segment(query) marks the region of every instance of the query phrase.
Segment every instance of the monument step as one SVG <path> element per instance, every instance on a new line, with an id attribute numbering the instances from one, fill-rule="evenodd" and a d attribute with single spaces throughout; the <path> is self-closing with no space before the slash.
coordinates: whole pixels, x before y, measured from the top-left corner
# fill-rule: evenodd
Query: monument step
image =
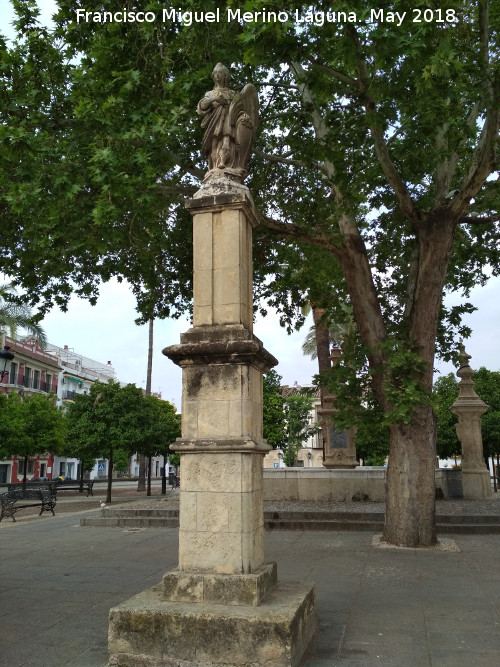
<path id="1" fill-rule="evenodd" d="M 80 518 L 80 525 L 90 527 L 113 527 L 136 528 L 179 528 L 179 521 L 178 517 L 161 517 L 155 516 L 151 517 L 143 516 L 128 517 L 112 516 L 92 516 Z"/>
<path id="2" fill-rule="evenodd" d="M 384 512 L 360 512 L 268 511 L 264 513 L 264 525 L 267 530 L 366 531 L 381 532 L 384 524 Z M 179 524 L 179 511 L 175 509 L 116 509 L 108 508 L 103 510 L 100 515 L 84 517 L 80 522 L 81 526 L 139 528 L 177 528 Z M 478 534 L 500 534 L 500 515 L 437 515 L 437 533 Z"/>

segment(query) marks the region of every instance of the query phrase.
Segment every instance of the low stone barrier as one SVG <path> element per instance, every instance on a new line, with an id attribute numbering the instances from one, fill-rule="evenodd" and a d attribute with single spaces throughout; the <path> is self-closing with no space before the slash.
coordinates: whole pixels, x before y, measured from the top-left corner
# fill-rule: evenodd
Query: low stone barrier
<path id="1" fill-rule="evenodd" d="M 360 501 L 385 502 L 385 487 L 386 467 L 365 467 L 361 466 L 354 469 L 344 470 L 330 470 L 323 468 L 263 468 L 264 501 L 289 501 L 294 500 L 320 502 L 337 501 L 345 502 L 350 501 Z M 436 494 L 438 498 L 461 497 L 459 493 L 448 479 L 448 475 L 442 470 L 436 469 Z"/>
<path id="2" fill-rule="evenodd" d="M 329 470 L 322 468 L 297 468 L 263 469 L 264 501 L 286 501 L 293 500 L 323 502 L 321 501 L 364 501 L 383 502 L 385 498 L 385 467 L 359 467 L 354 469 L 344 470 Z"/>

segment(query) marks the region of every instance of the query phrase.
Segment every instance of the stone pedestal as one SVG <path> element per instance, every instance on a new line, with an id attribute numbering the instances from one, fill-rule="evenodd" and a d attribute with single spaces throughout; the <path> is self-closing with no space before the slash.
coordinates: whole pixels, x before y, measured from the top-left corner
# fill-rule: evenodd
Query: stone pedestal
<path id="1" fill-rule="evenodd" d="M 323 466 L 329 469 L 354 469 L 357 465 L 355 443 L 355 427 L 343 432 L 335 428 L 335 415 L 337 411 L 334 405 L 335 401 L 335 396 L 331 395 L 326 395 L 322 400 L 322 406 L 318 411 L 321 421 L 324 451 Z M 335 367 L 342 355 L 340 347 L 334 347 L 330 356 L 331 363 Z"/>
<path id="2" fill-rule="evenodd" d="M 451 411 L 458 416 L 459 422 L 456 426 L 457 433 L 462 445 L 462 475 L 463 497 L 469 499 L 476 499 L 487 498 L 492 494 L 490 474 L 484 461 L 480 417 L 489 408 L 474 391 L 474 383 L 472 379 L 474 372 L 469 365 L 470 355 L 466 354 L 463 344 L 460 352 L 461 365 L 456 374 L 461 378 L 459 385 L 460 392 L 457 399 L 451 407 Z"/>
<path id="3" fill-rule="evenodd" d="M 355 429 L 353 428 L 343 431 L 337 430 L 334 422 L 334 418 L 337 411 L 334 407 L 334 396 L 327 396 L 324 400 L 324 407 L 318 410 L 319 416 L 320 414 L 323 433 L 323 440 L 325 449 L 324 454 L 323 466 L 329 469 L 354 469 L 357 465 L 355 443 Z"/>
<path id="4" fill-rule="evenodd" d="M 298 665 L 317 625 L 314 584 L 278 585 L 276 564 L 264 561 L 263 484 L 263 458 L 270 448 L 262 437 L 262 374 L 278 362 L 252 333 L 252 228 L 257 224 L 247 187 L 221 179 L 211 179 L 187 205 L 194 218 L 194 308 L 192 329 L 181 336 L 181 343 L 164 349 L 164 353 L 183 369 L 182 436 L 172 449 L 180 453 L 180 515 L 178 568 L 165 573 L 162 584 L 111 610 L 109 635 L 110 663 L 123 667 L 143 665 L 267 665 L 288 667 Z"/>

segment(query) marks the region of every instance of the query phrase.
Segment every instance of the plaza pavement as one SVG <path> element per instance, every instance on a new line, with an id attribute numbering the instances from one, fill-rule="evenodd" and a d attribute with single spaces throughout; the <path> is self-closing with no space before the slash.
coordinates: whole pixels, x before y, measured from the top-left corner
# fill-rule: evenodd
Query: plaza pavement
<path id="1" fill-rule="evenodd" d="M 374 548 L 372 532 L 277 531 L 265 534 L 266 560 L 277 560 L 279 581 L 304 580 L 316 582 L 320 626 L 302 667 L 370 667 L 375 665 L 405 667 L 498 667 L 500 663 L 500 535 L 443 535 L 452 551 L 384 549 Z M 55 517 L 18 514 L 17 523 L 5 520 L 0 523 L 0 665 L 7 667 L 104 667 L 107 663 L 108 609 L 158 582 L 166 570 L 177 565 L 177 529 L 137 529 L 80 527 L 80 518 L 98 510 L 99 499 L 74 498 L 59 502 Z"/>

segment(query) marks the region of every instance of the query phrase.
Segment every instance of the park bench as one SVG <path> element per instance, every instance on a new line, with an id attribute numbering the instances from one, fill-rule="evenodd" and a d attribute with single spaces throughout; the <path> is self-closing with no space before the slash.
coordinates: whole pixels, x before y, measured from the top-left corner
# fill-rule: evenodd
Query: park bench
<path id="1" fill-rule="evenodd" d="M 43 488 L 31 488 L 27 487 L 23 488 L 10 489 L 6 492 L 0 495 L 1 508 L 0 521 L 5 517 L 11 517 L 15 523 L 15 513 L 20 510 L 32 507 L 41 507 L 39 516 L 44 512 L 51 511 L 54 517 L 54 509 L 56 502 L 56 494 L 52 485 L 47 485 Z"/>
<path id="2" fill-rule="evenodd" d="M 175 488 L 179 487 L 180 482 L 179 478 L 176 474 L 171 472 L 168 476 L 168 481 L 169 485 Z"/>
<path id="3" fill-rule="evenodd" d="M 83 480 L 83 486 L 81 487 L 81 482 L 78 480 L 55 480 L 56 488 L 57 492 L 68 490 L 78 490 L 82 489 L 87 491 L 87 498 L 89 495 L 93 496 L 93 490 L 94 480 Z"/>

